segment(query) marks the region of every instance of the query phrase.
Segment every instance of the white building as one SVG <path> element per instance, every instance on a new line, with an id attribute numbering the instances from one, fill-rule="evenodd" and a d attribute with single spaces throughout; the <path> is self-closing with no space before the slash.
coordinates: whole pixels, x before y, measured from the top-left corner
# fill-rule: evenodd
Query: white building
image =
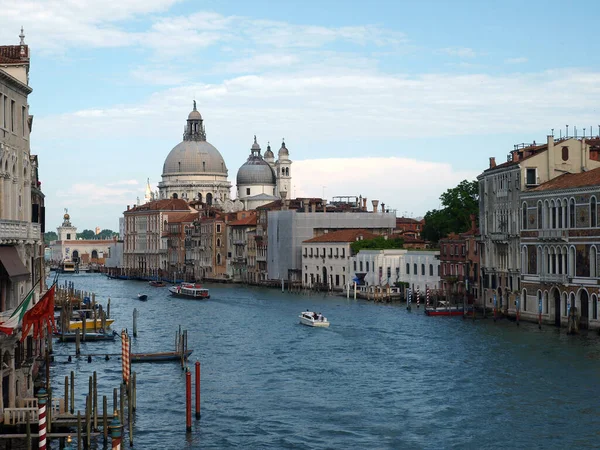
<path id="1" fill-rule="evenodd" d="M 258 207 L 274 201 L 280 197 L 276 196 L 277 177 L 274 167 L 265 160 L 261 154 L 261 148 L 257 141 L 255 136 L 250 155 L 247 161 L 242 165 L 238 171 L 236 179 L 237 189 L 237 199 L 241 201 L 244 205 L 244 210 L 253 210 Z M 273 155 L 268 145 L 265 157 L 270 154 L 270 158 L 272 161 Z"/>
<path id="2" fill-rule="evenodd" d="M 344 289 L 346 285 L 352 281 L 354 274 L 351 270 L 350 261 L 352 252 L 351 245 L 355 241 L 373 239 L 378 236 L 364 229 L 347 229 L 330 232 L 302 242 L 302 287 L 312 287 L 316 284 L 324 284 L 330 289 Z"/>
<path id="3" fill-rule="evenodd" d="M 397 282 L 408 283 L 413 290 L 419 289 L 423 294 L 426 288 L 438 289 L 440 284 L 439 269 L 439 250 L 390 249 L 388 250 L 361 250 L 352 260 L 352 274 L 369 286 L 375 285 L 380 286 L 388 285 L 392 286 Z"/>
<path id="4" fill-rule="evenodd" d="M 206 134 L 201 114 L 196 110 L 196 102 L 194 101 L 193 111 L 189 114 L 182 141 L 171 150 L 164 162 L 162 180 L 158 185 L 160 199 L 181 198 L 189 201 L 196 200 L 209 205 L 222 205 L 229 201 L 231 185 L 227 178 L 228 171 L 223 158 L 219 151 L 212 145 L 206 141 Z"/>

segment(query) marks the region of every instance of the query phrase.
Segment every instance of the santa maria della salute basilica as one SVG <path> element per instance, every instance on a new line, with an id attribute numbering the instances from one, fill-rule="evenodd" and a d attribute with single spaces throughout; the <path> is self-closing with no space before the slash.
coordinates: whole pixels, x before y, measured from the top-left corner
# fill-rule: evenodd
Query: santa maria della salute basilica
<path id="1" fill-rule="evenodd" d="M 236 179 L 236 199 L 230 198 L 231 184 L 228 180 L 228 169 L 220 152 L 208 142 L 202 116 L 197 109 L 195 100 L 193 110 L 189 113 L 185 127 L 182 141 L 172 149 L 165 160 L 162 173 L 162 180 L 158 185 L 158 199 L 178 198 L 217 207 L 227 212 L 250 210 L 284 197 L 289 197 L 291 182 L 291 163 L 288 150 L 283 141 L 277 155 L 277 160 L 269 145 L 263 156 L 255 135 L 248 160 L 239 168 Z M 150 200 L 151 196 L 148 185 L 146 200 Z"/>

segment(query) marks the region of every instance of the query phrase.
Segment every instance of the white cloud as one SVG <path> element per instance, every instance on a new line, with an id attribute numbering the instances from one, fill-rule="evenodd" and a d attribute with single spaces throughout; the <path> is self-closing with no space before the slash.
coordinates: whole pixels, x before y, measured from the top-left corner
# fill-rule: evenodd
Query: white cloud
<path id="1" fill-rule="evenodd" d="M 520 64 L 528 62 L 528 58 L 524 57 L 516 57 L 514 58 L 508 58 L 503 61 L 507 64 Z"/>
<path id="2" fill-rule="evenodd" d="M 464 47 L 450 47 L 446 48 L 440 49 L 440 52 L 446 54 L 450 56 L 455 56 L 461 58 L 473 58 L 477 56 L 476 52 L 473 49 Z"/>
<path id="3" fill-rule="evenodd" d="M 449 164 L 422 161 L 415 159 L 391 157 L 367 157 L 363 158 L 332 158 L 295 161 L 293 165 L 293 197 L 322 197 L 323 191 L 329 200 L 334 196 L 361 196 L 368 199 L 369 209 L 371 200 L 377 199 L 386 205 L 386 209 L 396 209 L 401 216 L 405 210 L 416 215 L 424 215 L 429 209 L 439 208 L 439 197 L 442 192 L 454 187 L 463 179 L 474 180 L 479 172 L 457 170 Z"/>
<path id="4" fill-rule="evenodd" d="M 132 180 L 124 180 L 108 183 L 107 186 L 115 186 L 134 185 L 139 185 L 140 183 L 136 180 L 130 179 Z"/>
<path id="5" fill-rule="evenodd" d="M 114 186 L 124 185 L 121 183 L 113 183 L 105 185 L 100 185 L 92 183 L 76 183 L 63 189 L 59 189 L 55 194 L 60 200 L 60 204 L 65 206 L 78 205 L 90 205 L 91 208 L 94 205 L 125 205 L 139 194 L 138 190 L 129 188 L 119 188 Z M 125 185 L 131 185 L 131 183 L 125 183 Z"/>

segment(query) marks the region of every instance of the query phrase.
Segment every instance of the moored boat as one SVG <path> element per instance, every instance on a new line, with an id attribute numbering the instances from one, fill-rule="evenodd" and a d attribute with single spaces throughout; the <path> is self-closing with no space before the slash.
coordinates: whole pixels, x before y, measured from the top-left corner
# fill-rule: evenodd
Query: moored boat
<path id="1" fill-rule="evenodd" d="M 309 311 L 305 311 L 300 314 L 299 318 L 301 324 L 314 327 L 329 327 L 329 323 L 326 317 L 325 317 L 320 313 Z"/>
<path id="2" fill-rule="evenodd" d="M 139 353 L 130 353 L 131 362 L 155 362 L 174 361 L 180 361 L 182 356 L 181 352 L 173 351 L 169 351 L 167 352 L 161 352 Z M 183 358 L 187 360 L 190 355 L 192 354 L 193 350 L 187 350 Z"/>
<path id="3" fill-rule="evenodd" d="M 178 297 L 190 298 L 197 299 L 209 299 L 210 297 L 209 291 L 207 288 L 203 288 L 200 284 L 187 283 L 183 283 L 176 286 L 170 286 L 168 289 L 171 295 Z"/>
<path id="4" fill-rule="evenodd" d="M 83 324 L 82 320 L 71 320 L 69 324 L 69 330 L 83 329 Z M 94 329 L 94 319 L 86 319 L 86 331 Z M 102 320 L 98 318 L 95 321 L 95 329 L 101 329 L 102 325 Z M 114 319 L 105 319 L 106 327 L 110 327 L 114 321 Z"/>
<path id="5" fill-rule="evenodd" d="M 138 295 L 138 299 L 142 301 L 146 301 L 147 300 L 147 296 L 148 295 L 144 294 L 139 293 Z"/>
<path id="6" fill-rule="evenodd" d="M 425 314 L 431 316 L 461 316 L 464 314 L 464 310 L 463 306 L 455 305 L 450 305 L 449 302 L 443 301 L 439 301 L 437 306 L 431 306 L 425 308 Z"/>
<path id="7" fill-rule="evenodd" d="M 86 332 L 85 338 L 85 342 L 92 341 L 107 341 L 114 340 L 115 336 L 114 332 L 110 333 Z M 64 334 L 58 333 L 55 334 L 59 341 L 66 342 L 76 342 L 76 333 L 69 332 Z M 83 343 L 83 336 L 84 335 L 80 334 L 80 338 Z"/>
<path id="8" fill-rule="evenodd" d="M 166 283 L 162 281 L 158 280 L 151 280 L 150 282 L 149 280 L 149 285 L 153 287 L 165 287 L 166 285 Z"/>

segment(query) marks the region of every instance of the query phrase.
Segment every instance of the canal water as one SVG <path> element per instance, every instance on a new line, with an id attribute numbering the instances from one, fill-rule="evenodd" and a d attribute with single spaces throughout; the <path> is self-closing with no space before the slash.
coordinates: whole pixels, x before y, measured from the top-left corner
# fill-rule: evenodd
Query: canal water
<path id="1" fill-rule="evenodd" d="M 142 282 L 109 279 L 98 273 L 61 276 L 60 283 L 73 280 L 76 288 L 96 292 L 96 298 L 105 305 L 110 296 L 114 330 L 129 329 L 131 334 L 133 309 L 138 308 L 138 337 L 132 339 L 132 352 L 173 351 L 178 326 L 189 332 L 190 363 L 202 361 L 202 416 L 188 436 L 185 431 L 185 375 L 177 363 L 135 364 L 131 367 L 137 374 L 138 398 L 134 432 L 134 449 L 255 449 L 546 448 L 598 448 L 600 428 L 600 411 L 597 398 L 600 391 L 600 338 L 594 333 L 567 337 L 564 330 L 514 322 L 425 316 L 418 308 L 409 313 L 401 304 L 382 304 L 333 296 L 287 294 L 279 290 L 231 285 L 210 285 L 211 300 L 195 301 L 170 297 L 166 288 L 153 288 Z M 90 374 L 97 370 L 99 395 L 107 395 L 112 406 L 112 391 L 121 381 L 121 358 L 96 356 L 90 364 L 86 358 L 67 363 L 67 356 L 74 353 L 74 344 L 55 344 L 55 362 L 51 370 L 55 396 L 63 396 L 65 376 L 76 370 L 76 408 L 83 412 Z M 307 309 L 323 313 L 331 322 L 329 329 L 315 329 L 298 324 L 298 313 Z M 108 343 L 83 343 L 82 354 L 120 353 L 120 341 Z M 148 293 L 148 302 L 138 301 L 137 293 Z"/>

